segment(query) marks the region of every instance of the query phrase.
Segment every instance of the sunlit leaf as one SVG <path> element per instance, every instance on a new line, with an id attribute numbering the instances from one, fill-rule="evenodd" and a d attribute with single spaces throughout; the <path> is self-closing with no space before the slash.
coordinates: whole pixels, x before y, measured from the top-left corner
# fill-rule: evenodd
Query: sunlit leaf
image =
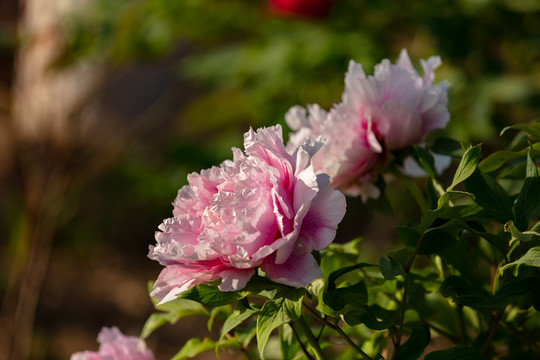
<path id="1" fill-rule="evenodd" d="M 192 315 L 208 315 L 208 312 L 204 306 L 194 301 L 179 298 L 160 305 L 155 305 L 157 312 L 151 314 L 145 323 L 142 330 L 141 335 L 142 338 L 146 338 L 154 331 L 158 328 L 167 323 L 174 324 L 181 318 Z"/>
<path id="2" fill-rule="evenodd" d="M 451 191 L 454 187 L 465 180 L 472 175 L 476 168 L 481 155 L 481 144 L 479 144 L 474 146 L 467 149 L 462 158 L 459 164 L 451 184 L 447 189 L 447 191 Z"/>
<path id="3" fill-rule="evenodd" d="M 206 351 L 215 349 L 216 343 L 212 339 L 208 338 L 201 339 L 197 338 L 191 338 L 186 342 L 182 348 L 171 360 L 182 360 L 186 359 L 191 358 Z"/>
<path id="4" fill-rule="evenodd" d="M 221 339 L 223 339 L 226 335 L 228 333 L 239 325 L 246 320 L 252 316 L 258 314 L 259 310 L 250 309 L 246 307 L 240 302 L 238 302 L 235 309 L 231 315 L 226 319 L 221 330 Z"/>
<path id="5" fill-rule="evenodd" d="M 515 261 L 507 264 L 500 268 L 500 273 L 511 267 L 516 266 L 521 264 L 524 265 L 532 266 L 536 267 L 540 267 L 540 246 L 536 246 L 528 250 L 522 257 Z"/>
<path id="6" fill-rule="evenodd" d="M 218 286 L 214 286 L 202 284 L 198 284 L 183 292 L 178 295 L 179 298 L 187 299 L 195 301 L 199 303 L 213 307 L 223 306 L 234 302 L 241 299 L 248 294 L 245 292 L 223 292 L 218 289 Z"/>
<path id="7" fill-rule="evenodd" d="M 532 123 L 522 124 L 517 124 L 506 127 L 502 130 L 500 134 L 504 134 L 507 130 L 512 129 L 516 129 L 521 130 L 528 134 L 532 139 L 536 140 L 540 140 L 540 122 L 530 122 Z"/>
<path id="8" fill-rule="evenodd" d="M 283 297 L 279 297 L 274 300 L 268 300 L 263 306 L 258 316 L 257 323 L 257 334 L 258 350 L 261 358 L 264 358 L 264 350 L 272 331 L 280 326 L 289 322 L 297 320 L 301 316 L 302 304 L 304 293 L 303 289 L 297 289 L 293 290 L 288 290 L 287 293 L 282 293 Z"/>

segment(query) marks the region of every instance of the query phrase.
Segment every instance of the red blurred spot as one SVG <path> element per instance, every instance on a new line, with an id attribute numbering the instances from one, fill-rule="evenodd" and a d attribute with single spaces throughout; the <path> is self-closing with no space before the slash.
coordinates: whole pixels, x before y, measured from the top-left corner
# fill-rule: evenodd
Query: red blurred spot
<path id="1" fill-rule="evenodd" d="M 298 15 L 313 18 L 323 18 L 327 16 L 330 10 L 332 0 L 270 0 L 269 2 L 271 7 L 276 13 L 284 15 Z"/>

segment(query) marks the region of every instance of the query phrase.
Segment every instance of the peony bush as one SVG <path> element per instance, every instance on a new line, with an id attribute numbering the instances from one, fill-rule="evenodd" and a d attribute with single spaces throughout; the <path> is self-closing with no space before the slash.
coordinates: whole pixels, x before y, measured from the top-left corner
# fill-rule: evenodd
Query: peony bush
<path id="1" fill-rule="evenodd" d="M 540 123 L 514 124 L 500 132 L 515 136 L 509 148 L 489 154 L 482 153 L 482 146 L 440 137 L 434 131 L 445 127 L 450 118 L 447 106 L 448 82 L 434 83 L 434 70 L 442 64 L 437 56 L 420 62 L 424 74 L 419 75 L 404 49 L 395 64 L 386 59 L 376 66 L 373 75 L 366 76 L 361 64 L 350 62 L 341 103 L 326 111 L 317 105 L 291 107 L 285 118 L 292 131 L 285 146 L 280 125 L 248 131 L 244 136 L 244 151 L 233 147 L 233 159 L 199 173 L 192 173 L 174 201 L 172 218 L 164 220 L 155 236 L 156 244 L 150 246 L 149 257 L 165 267 L 149 291 L 157 311 L 145 322 L 139 339 L 124 336 L 116 329 L 103 329 L 99 336 L 100 351 L 73 354 L 72 359 L 153 359 L 143 340 L 166 323 L 174 323 L 186 316 L 207 316 L 209 329 L 219 324 L 218 335 L 192 339 L 183 345 L 173 359 L 187 359 L 206 351 L 231 351 L 234 358 L 299 359 L 501 359 L 536 358 L 540 356 L 540 183 L 537 161 L 540 151 Z M 333 242 L 346 209 L 345 193 L 352 202 L 361 199 L 378 210 L 397 214 L 388 198 L 388 184 L 405 190 L 416 203 L 419 217 L 394 229 L 396 249 L 374 262 L 362 249 L 362 238 L 343 243 Z M 441 157 L 453 161 L 452 172 L 441 178 Z M 412 173 L 423 175 L 421 179 L 411 179 Z"/>

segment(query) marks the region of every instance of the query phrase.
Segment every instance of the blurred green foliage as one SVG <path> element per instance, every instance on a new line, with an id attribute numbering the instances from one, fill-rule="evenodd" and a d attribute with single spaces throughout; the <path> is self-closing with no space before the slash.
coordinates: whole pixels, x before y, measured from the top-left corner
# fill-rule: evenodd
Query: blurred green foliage
<path id="1" fill-rule="evenodd" d="M 384 57 L 394 60 L 401 48 L 408 48 L 413 60 L 437 54 L 443 58 L 444 67 L 437 71 L 437 80 L 448 79 L 453 85 L 450 95 L 450 107 L 453 120 L 447 130 L 455 136 L 473 141 L 495 136 L 503 125 L 529 121 L 539 114 L 540 64 L 540 6 L 535 0 L 487 0 L 433 1 L 428 4 L 419 0 L 404 2 L 385 0 L 375 2 L 354 0 L 336 0 L 331 13 L 326 19 L 315 20 L 278 16 L 271 12 L 266 1 L 225 0 L 221 1 L 201 0 L 172 1 L 166 0 L 113 1 L 99 0 L 85 18 L 69 21 L 70 46 L 66 58 L 93 56 L 116 62 L 125 62 L 167 55 L 182 46 L 190 50 L 179 61 L 180 76 L 191 79 L 198 85 L 205 85 L 205 93 L 182 114 L 183 131 L 192 134 L 209 129 L 222 129 L 238 124 L 256 127 L 281 122 L 287 109 L 296 104 L 318 103 L 327 108 L 339 101 L 343 86 L 342 80 L 349 58 L 361 62 L 368 73 Z"/>

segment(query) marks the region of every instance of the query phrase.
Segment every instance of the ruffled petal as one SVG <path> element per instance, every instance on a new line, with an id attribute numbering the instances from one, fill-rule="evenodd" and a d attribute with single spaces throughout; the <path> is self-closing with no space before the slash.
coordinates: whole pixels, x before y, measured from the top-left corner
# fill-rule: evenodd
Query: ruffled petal
<path id="1" fill-rule="evenodd" d="M 286 262 L 282 264 L 276 264 L 272 258 L 268 258 L 262 265 L 261 268 L 269 278 L 278 283 L 298 287 L 305 287 L 314 280 L 323 276 L 321 269 L 312 255 L 299 246 L 296 246 Z"/>
<path id="2" fill-rule="evenodd" d="M 321 250 L 325 248 L 334 240 L 338 225 L 344 217 L 346 209 L 346 203 L 345 196 L 340 192 L 331 188 L 327 185 L 322 187 L 313 201 L 309 211 L 303 220 L 300 232 L 299 243 L 309 252 L 316 250 Z M 319 175 L 320 182 L 324 184 L 328 181 L 326 175 Z"/>
<path id="3" fill-rule="evenodd" d="M 219 286 L 220 291 L 236 291 L 241 289 L 245 287 L 248 282 L 252 277 L 255 273 L 255 270 L 252 268 L 244 270 L 236 269 L 226 270 L 218 273 L 222 280 L 221 284 Z"/>

